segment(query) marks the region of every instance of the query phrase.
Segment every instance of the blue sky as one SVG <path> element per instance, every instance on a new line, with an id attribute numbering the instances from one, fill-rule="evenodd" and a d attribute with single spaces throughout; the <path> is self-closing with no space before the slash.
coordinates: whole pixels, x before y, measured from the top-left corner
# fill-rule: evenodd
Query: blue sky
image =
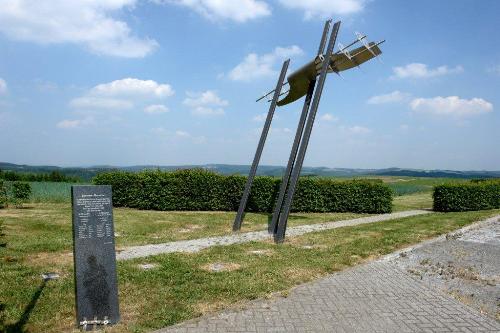
<path id="1" fill-rule="evenodd" d="M 210 163 L 251 164 L 268 104 L 254 101 L 262 93 L 273 88 L 283 59 L 291 57 L 291 72 L 315 56 L 325 18 L 342 19 L 338 41 L 345 45 L 354 39 L 354 31 L 365 32 L 370 40 L 388 40 L 382 46 L 381 62 L 373 60 L 356 69 L 344 72 L 342 78 L 331 74 L 327 80 L 305 162 L 307 166 L 361 168 L 406 167 L 410 168 L 500 170 L 500 118 L 499 114 L 500 48 L 498 41 L 500 2 L 464 0 L 457 1 L 323 0 L 308 1 L 292 0 L 115 0 L 49 1 L 3 0 L 0 9 L 0 162 L 70 166 L 155 164 L 160 165 L 201 164 Z M 278 110 L 260 164 L 286 165 L 302 104 L 301 100 Z"/>

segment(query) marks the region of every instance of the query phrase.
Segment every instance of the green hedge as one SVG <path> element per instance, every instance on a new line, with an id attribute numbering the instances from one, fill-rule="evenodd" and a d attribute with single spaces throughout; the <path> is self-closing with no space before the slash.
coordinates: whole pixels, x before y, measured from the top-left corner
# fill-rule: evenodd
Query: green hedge
<path id="1" fill-rule="evenodd" d="M 8 200 L 6 188 L 3 181 L 0 181 L 0 209 L 3 208 L 7 207 L 8 203 Z"/>
<path id="2" fill-rule="evenodd" d="M 155 210 L 224 211 L 233 211 L 237 210 L 247 177 L 238 175 L 225 176 L 201 169 L 193 169 L 170 172 L 158 171 L 146 171 L 135 173 L 118 171 L 102 173 L 93 178 L 93 183 L 97 185 L 113 185 L 113 201 L 115 206 Z M 363 180 L 345 181 L 336 181 L 329 179 L 313 178 L 305 177 L 300 179 L 292 206 L 292 212 L 347 212 L 370 213 L 387 213 L 392 211 L 392 191 L 384 183 Z M 255 177 L 246 211 L 259 212 L 272 212 L 279 189 L 280 179 L 264 176 Z"/>
<path id="3" fill-rule="evenodd" d="M 457 211 L 469 211 L 491 209 L 500 208 L 500 180 L 491 180 L 489 181 L 485 181 L 465 183 L 454 183 L 439 185 L 434 187 L 433 198 L 434 199 L 433 208 L 436 211 L 446 212 Z"/>

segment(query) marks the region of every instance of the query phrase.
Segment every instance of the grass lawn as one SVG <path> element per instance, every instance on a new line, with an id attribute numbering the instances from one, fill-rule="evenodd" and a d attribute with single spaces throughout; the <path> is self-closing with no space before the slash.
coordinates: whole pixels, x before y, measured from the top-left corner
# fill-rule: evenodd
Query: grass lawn
<path id="1" fill-rule="evenodd" d="M 219 235 L 225 235 L 231 233 L 235 212 L 176 212 L 148 211 L 124 208 L 113 208 L 117 249 L 128 246 L 149 244 L 200 238 Z M 4 232 L 8 235 L 9 255 L 16 256 L 22 256 L 34 253 L 66 252 L 72 252 L 71 213 L 71 205 L 67 203 L 27 203 L 22 209 L 10 208 L 0 210 L 0 217 L 4 222 Z M 296 225 L 335 221 L 367 216 L 369 214 L 341 213 L 294 213 L 290 215 L 289 225 Z M 242 231 L 266 230 L 270 215 L 260 213 L 246 213 Z"/>
<path id="2" fill-rule="evenodd" d="M 193 254 L 167 254 L 117 263 L 122 321 L 108 332 L 142 332 L 172 324 L 232 305 L 278 292 L 285 294 L 293 286 L 437 235 L 447 232 L 492 215 L 499 214 L 500 210 L 457 213 L 438 213 L 308 234 L 287 239 L 286 243 L 279 245 L 266 241 L 212 248 Z M 15 332 L 74 332 L 74 293 L 71 251 L 71 213 L 69 204 L 29 204 L 30 208 L 0 210 L 0 218 L 4 224 L 3 228 L 5 247 L 0 247 L 0 308 L 5 308 L 0 317 L 0 331 Z M 156 212 L 125 209 L 114 209 L 118 247 L 229 233 L 234 212 Z M 349 218 L 348 214 L 294 214 L 290 225 Z M 265 229 L 268 216 L 263 214 L 247 214 L 244 230 Z M 226 263 L 233 271 L 210 272 L 204 269 L 210 263 Z M 62 277 L 43 286 L 40 274 L 50 271 L 58 272 Z M 416 197 L 398 202 L 397 208 L 402 210 L 423 204 Z M 156 268 L 144 270 L 138 266 L 145 263 L 157 264 Z M 354 218 L 360 215 L 350 214 Z"/>
<path id="3" fill-rule="evenodd" d="M 419 209 L 432 209 L 433 203 L 432 192 L 421 192 L 402 196 L 395 196 L 393 200 L 393 211 L 401 211 Z"/>

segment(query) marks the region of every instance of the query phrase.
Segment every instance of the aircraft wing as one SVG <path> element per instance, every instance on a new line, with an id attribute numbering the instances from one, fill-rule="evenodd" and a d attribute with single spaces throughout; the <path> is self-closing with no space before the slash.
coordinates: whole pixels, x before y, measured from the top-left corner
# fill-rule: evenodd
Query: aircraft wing
<path id="1" fill-rule="evenodd" d="M 293 102 L 299 99 L 307 94 L 308 88 L 311 81 L 315 80 L 321 68 L 324 58 L 323 56 L 319 56 L 291 74 L 286 78 L 289 84 L 289 91 L 286 97 L 277 102 L 277 106 L 282 106 Z"/>
<path id="2" fill-rule="evenodd" d="M 374 58 L 382 53 L 379 47 L 374 43 L 369 43 L 370 49 L 369 49 L 364 46 L 362 46 L 351 51 L 350 52 L 351 56 L 350 60 L 344 53 L 332 55 L 331 60 L 331 66 L 333 72 L 338 72 L 342 71 L 358 66 L 363 63 L 373 58 Z"/>
<path id="3" fill-rule="evenodd" d="M 287 78 L 290 88 L 288 94 L 282 99 L 277 102 L 278 107 L 294 102 L 307 94 L 308 88 L 311 81 L 315 80 L 321 69 L 322 63 L 324 58 L 319 56 L 301 68 L 289 75 Z M 335 72 L 337 73 L 357 66 L 381 54 L 381 51 L 376 43 L 369 43 L 369 48 L 362 46 L 351 51 L 350 52 L 351 56 L 349 59 L 345 53 L 336 53 L 331 56 L 328 72 Z"/>

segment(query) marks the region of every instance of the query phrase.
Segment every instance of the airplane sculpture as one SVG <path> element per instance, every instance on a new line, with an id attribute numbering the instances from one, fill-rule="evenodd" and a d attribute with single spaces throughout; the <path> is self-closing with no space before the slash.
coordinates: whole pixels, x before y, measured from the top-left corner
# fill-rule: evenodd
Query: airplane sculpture
<path id="1" fill-rule="evenodd" d="M 382 52 L 378 46 L 385 41 L 375 42 L 366 42 L 366 36 L 356 32 L 356 40 L 346 46 L 340 45 L 338 52 L 333 51 L 341 21 L 335 22 L 327 46 L 327 37 L 332 20 L 328 20 L 325 25 L 319 48 L 316 57 L 305 65 L 289 75 L 286 83 L 284 82 L 290 59 L 286 60 L 283 64 L 281 72 L 275 89 L 259 98 L 257 102 L 273 94 L 273 96 L 262 132 L 233 226 L 233 231 L 239 231 L 243 220 L 243 216 L 250 192 L 274 113 L 276 106 L 283 106 L 291 103 L 305 96 L 304 104 L 287 166 L 281 183 L 280 190 L 275 205 L 271 222 L 268 227 L 269 233 L 273 234 L 275 242 L 280 243 L 284 241 L 287 222 L 296 187 L 303 163 L 326 77 L 327 73 L 335 73 L 339 75 L 343 71 L 356 67 L 369 60 L 378 57 Z M 362 46 L 349 50 L 352 46 L 362 42 Z M 289 90 L 281 93 L 282 88 L 289 84 Z M 287 94 L 284 98 L 278 100 L 281 96 Z"/>
<path id="2" fill-rule="evenodd" d="M 363 63 L 380 55 L 382 52 L 378 46 L 386 41 L 385 40 L 375 43 L 374 42 L 366 43 L 365 40 L 367 36 L 356 32 L 357 39 L 345 47 L 339 43 L 339 51 L 331 56 L 328 69 L 328 73 L 337 73 L 350 69 L 354 67 L 358 67 Z M 285 85 L 289 85 L 288 95 L 277 102 L 277 106 L 283 106 L 291 103 L 299 99 L 307 94 L 307 89 L 310 82 L 316 79 L 320 72 L 322 64 L 324 60 L 324 56 L 320 54 L 311 61 L 288 76 Z M 362 42 L 364 45 L 353 50 L 349 51 L 348 48 L 358 43 Z M 274 90 L 257 99 L 257 102 L 270 95 Z"/>

